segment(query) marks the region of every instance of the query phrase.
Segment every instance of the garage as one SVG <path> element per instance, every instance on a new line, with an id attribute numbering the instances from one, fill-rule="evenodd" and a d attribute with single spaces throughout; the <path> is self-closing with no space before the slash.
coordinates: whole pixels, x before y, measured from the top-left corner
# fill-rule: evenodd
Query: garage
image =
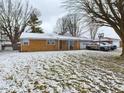
<path id="1" fill-rule="evenodd" d="M 86 49 L 86 47 L 90 42 L 91 44 L 92 40 L 81 40 L 80 43 L 80 48 L 81 50 Z"/>

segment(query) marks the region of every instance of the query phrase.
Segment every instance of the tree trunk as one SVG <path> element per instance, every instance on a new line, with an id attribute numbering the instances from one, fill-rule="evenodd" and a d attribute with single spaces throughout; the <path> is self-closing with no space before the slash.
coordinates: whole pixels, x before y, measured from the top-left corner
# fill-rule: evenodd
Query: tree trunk
<path id="1" fill-rule="evenodd" d="M 12 45 L 13 50 L 18 50 L 18 46 L 17 42 L 13 42 Z"/>
<path id="2" fill-rule="evenodd" d="M 122 52 L 121 56 L 124 57 L 124 27 L 123 20 L 121 20 L 121 30 L 122 34 L 121 32 L 121 37 L 120 37 L 122 41 L 121 40 L 122 44 Z"/>
<path id="3" fill-rule="evenodd" d="M 18 41 L 19 41 L 17 37 L 12 39 L 11 37 L 11 41 L 13 50 L 18 50 Z"/>
<path id="4" fill-rule="evenodd" d="M 124 58 L 124 41 L 122 41 L 122 52 L 121 56 L 123 56 Z"/>

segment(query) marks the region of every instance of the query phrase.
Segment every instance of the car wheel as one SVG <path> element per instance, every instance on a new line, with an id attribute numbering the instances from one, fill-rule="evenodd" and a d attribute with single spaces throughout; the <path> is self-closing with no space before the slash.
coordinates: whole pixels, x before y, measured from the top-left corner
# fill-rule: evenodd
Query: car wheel
<path id="1" fill-rule="evenodd" d="M 100 49 L 101 51 L 105 51 L 105 48 L 101 47 Z"/>
<path id="2" fill-rule="evenodd" d="M 111 50 L 116 50 L 113 48 L 111 48 Z"/>
<path id="3" fill-rule="evenodd" d="M 91 50 L 91 48 L 90 47 L 86 47 L 86 49 Z"/>

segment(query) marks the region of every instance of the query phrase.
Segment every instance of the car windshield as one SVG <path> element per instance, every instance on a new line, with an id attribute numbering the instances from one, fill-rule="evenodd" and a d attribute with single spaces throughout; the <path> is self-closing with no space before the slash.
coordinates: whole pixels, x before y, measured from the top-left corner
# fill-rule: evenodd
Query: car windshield
<path id="1" fill-rule="evenodd" d="M 106 43 L 102 43 L 100 44 L 106 45 Z"/>
<path id="2" fill-rule="evenodd" d="M 108 45 L 111 43 L 105 42 L 104 42 L 101 44 Z"/>

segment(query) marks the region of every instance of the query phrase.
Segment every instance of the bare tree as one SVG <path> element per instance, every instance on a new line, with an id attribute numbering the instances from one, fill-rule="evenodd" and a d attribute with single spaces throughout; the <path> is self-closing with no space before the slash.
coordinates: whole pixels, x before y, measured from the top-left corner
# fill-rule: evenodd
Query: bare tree
<path id="1" fill-rule="evenodd" d="M 75 36 L 80 36 L 81 32 L 80 25 L 81 27 L 80 22 L 81 19 L 80 16 L 76 14 L 69 14 L 68 16 L 67 14 L 68 25 L 67 23 L 68 28 L 68 32 L 69 31 L 71 35 L 77 37 Z"/>
<path id="2" fill-rule="evenodd" d="M 91 23 L 91 25 L 89 25 L 90 36 L 92 40 L 95 40 L 96 36 L 98 31 L 99 25 L 95 23 Z"/>
<path id="3" fill-rule="evenodd" d="M 60 18 L 57 20 L 57 21 L 55 29 L 55 33 L 61 35 L 63 35 L 68 32 L 67 23 L 67 19 L 64 17 Z"/>
<path id="4" fill-rule="evenodd" d="M 100 26 L 100 24 L 96 23 L 91 20 L 90 19 L 89 17 L 87 21 L 85 20 L 82 21 L 85 22 L 84 27 L 83 25 L 83 30 L 86 30 L 83 32 L 88 33 L 89 33 L 90 38 L 91 40 L 95 40 L 95 39 L 97 35 L 98 29 Z"/>
<path id="5" fill-rule="evenodd" d="M 121 39 L 123 44 L 122 47 L 123 51 L 122 49 L 122 56 L 124 56 L 124 0 L 67 0 L 63 3 L 65 3 L 66 8 L 70 9 L 74 11 L 81 12 L 88 15 L 89 17 L 97 23 L 101 24 L 103 26 L 107 26 L 112 27 L 119 36 Z"/>
<path id="6" fill-rule="evenodd" d="M 21 2 L 21 0 L 20 1 L 8 0 L 0 0 L 0 29 L 3 33 L 7 35 L 7 36 L 10 40 L 12 44 L 12 46 L 14 50 L 17 49 L 17 43 L 19 40 L 19 38 L 22 32 L 24 32 L 27 26 L 27 23 L 30 17 L 30 15 L 32 11 L 32 7 L 30 7 L 28 3 L 30 2 L 26 2 L 25 4 Z"/>
<path id="7" fill-rule="evenodd" d="M 70 35 L 76 37 L 81 35 L 81 27 L 80 20 L 81 20 L 80 16 L 79 16 L 76 14 L 69 14 L 59 19 L 58 20 L 56 26 L 56 33 L 63 35 L 68 32 Z"/>

